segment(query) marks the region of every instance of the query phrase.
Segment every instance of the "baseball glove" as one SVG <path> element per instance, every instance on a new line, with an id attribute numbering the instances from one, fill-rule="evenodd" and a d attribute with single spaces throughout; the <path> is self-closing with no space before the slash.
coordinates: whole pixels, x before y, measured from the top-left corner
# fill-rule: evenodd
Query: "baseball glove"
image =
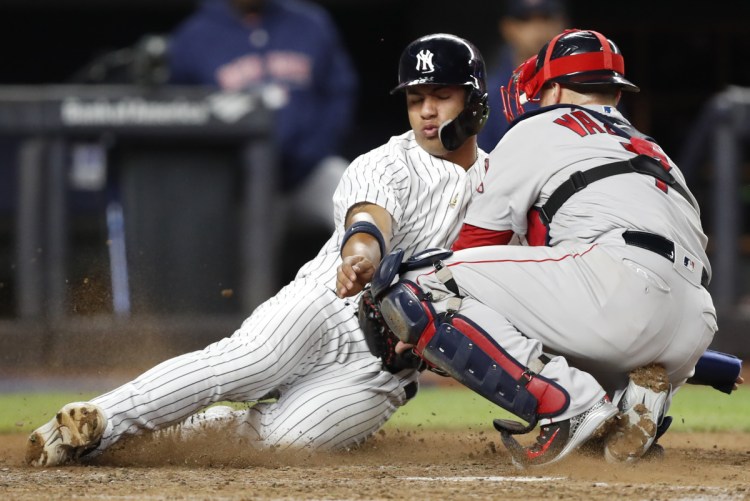
<path id="1" fill-rule="evenodd" d="M 383 318 L 378 305 L 373 298 L 371 290 L 368 285 L 360 296 L 358 310 L 358 319 L 370 352 L 382 360 L 384 369 L 392 373 L 396 373 L 404 369 L 424 369 L 425 365 L 422 359 L 415 355 L 411 349 L 399 354 L 394 351 L 399 340 L 386 324 Z"/>

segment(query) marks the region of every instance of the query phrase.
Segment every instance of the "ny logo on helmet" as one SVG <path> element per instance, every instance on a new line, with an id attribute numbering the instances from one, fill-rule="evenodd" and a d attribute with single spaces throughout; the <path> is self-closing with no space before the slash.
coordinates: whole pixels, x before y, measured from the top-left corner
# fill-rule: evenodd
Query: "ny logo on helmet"
<path id="1" fill-rule="evenodd" d="M 416 70 L 420 71 L 423 73 L 431 73 L 435 71 L 435 69 L 432 60 L 434 55 L 430 50 L 422 49 L 417 55 L 417 61 Z"/>

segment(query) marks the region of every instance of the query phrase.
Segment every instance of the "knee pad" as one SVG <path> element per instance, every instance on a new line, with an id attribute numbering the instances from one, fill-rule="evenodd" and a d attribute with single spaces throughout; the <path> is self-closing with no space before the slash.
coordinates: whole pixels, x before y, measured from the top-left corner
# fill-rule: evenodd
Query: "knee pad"
<path id="1" fill-rule="evenodd" d="M 417 345 L 424 336 L 430 336 L 435 331 L 437 315 L 434 309 L 419 287 L 409 281 L 401 281 L 389 289 L 380 300 L 380 309 L 384 320 L 393 333 L 403 342 L 408 344 Z"/>

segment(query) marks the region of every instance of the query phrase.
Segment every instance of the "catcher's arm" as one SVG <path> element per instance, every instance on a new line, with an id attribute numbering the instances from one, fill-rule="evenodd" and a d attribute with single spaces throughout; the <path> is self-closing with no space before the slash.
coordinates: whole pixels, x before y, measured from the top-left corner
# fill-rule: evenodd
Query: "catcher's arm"
<path id="1" fill-rule="evenodd" d="M 339 297 L 350 297 L 362 291 L 365 285 L 369 283 L 377 266 L 389 248 L 392 231 L 392 217 L 385 209 L 377 205 L 368 203 L 363 203 L 352 206 L 348 211 L 345 222 L 346 232 L 341 249 L 342 263 L 338 268 L 336 290 Z"/>

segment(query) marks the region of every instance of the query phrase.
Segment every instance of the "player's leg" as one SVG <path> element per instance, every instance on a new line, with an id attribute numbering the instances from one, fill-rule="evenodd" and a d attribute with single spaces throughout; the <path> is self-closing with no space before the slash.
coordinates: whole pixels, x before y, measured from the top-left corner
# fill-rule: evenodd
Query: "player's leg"
<path id="1" fill-rule="evenodd" d="M 606 335 L 594 334 L 600 329 L 612 331 L 605 324 L 610 321 L 598 301 L 606 301 L 611 290 L 631 284 L 621 277 L 597 276 L 604 271 L 611 274 L 612 259 L 604 253 L 597 253 L 594 247 L 585 249 L 515 248 L 507 246 L 459 252 L 444 261 L 463 298 L 457 313 L 470 319 L 486 330 L 501 347 L 522 364 L 530 365 L 543 351 L 548 354 L 572 354 L 594 361 L 606 357 L 613 358 L 610 353 L 612 341 Z M 543 421 L 538 444 L 530 448 L 521 448 L 512 440 L 506 440 L 518 462 L 544 464 L 558 460 L 590 438 L 618 411 L 606 398 L 606 392 L 591 374 L 573 367 L 562 356 L 553 356 L 539 374 L 563 387 L 571 397 L 569 407 L 558 415 Z M 450 290 L 434 270 L 426 269 L 406 275 L 437 299 L 450 298 Z M 441 306 L 439 301 L 434 305 L 439 314 Z"/>
<path id="2" fill-rule="evenodd" d="M 396 410 L 417 393 L 417 370 L 406 370 L 393 374 L 382 370 L 380 361 L 370 356 L 341 363 L 331 364 L 326 370 L 306 376 L 287 388 L 279 388 L 274 397 L 248 408 L 235 409 L 228 406 L 215 406 L 191 416 L 185 421 L 169 429 L 166 434 L 188 440 L 206 431 L 213 432 L 220 430 L 256 448 L 309 448 L 326 450 L 348 448 L 361 443 L 380 429 Z"/>
<path id="3" fill-rule="evenodd" d="M 662 291 L 644 282 L 634 270 L 622 265 L 621 260 L 596 245 L 579 245 L 571 247 L 532 247 L 510 246 L 486 247 L 459 251 L 445 261 L 462 295 L 474 298 L 499 313 L 524 336 L 541 341 L 545 351 L 564 355 L 573 365 L 589 372 L 598 368 L 603 373 L 615 374 L 622 388 L 627 384 L 626 376 L 629 371 L 652 362 L 657 353 L 669 344 L 669 339 L 659 339 L 657 335 L 665 319 Z M 434 290 L 445 290 L 444 286 L 430 269 L 413 277 L 417 283 Z"/>
<path id="4" fill-rule="evenodd" d="M 281 391 L 278 401 L 260 403 L 246 410 L 236 429 L 242 437 L 261 448 L 275 447 L 288 448 L 309 448 L 323 450 L 336 450 L 356 446 L 377 432 L 390 417 L 416 393 L 418 372 L 414 370 L 405 370 L 395 375 L 382 370 L 380 362 L 369 359 L 361 359 L 350 363 L 336 365 L 323 373 L 312 375 Z"/>
<path id="5" fill-rule="evenodd" d="M 472 332 L 466 332 L 471 342 L 465 355 L 459 352 L 464 349 L 454 334 L 443 342 L 439 339 L 440 329 L 424 350 L 429 351 L 431 345 L 446 353 L 456 350 L 452 360 L 454 365 L 461 360 L 468 360 L 468 365 L 438 367 L 455 375 L 458 380 L 466 384 L 485 372 L 485 365 L 477 351 L 482 350 L 490 353 L 490 349 L 481 337 L 488 336 L 514 360 L 527 368 L 527 372 L 510 386 L 496 389 L 486 375 L 475 390 L 492 401 L 492 395 L 496 390 L 509 398 L 517 386 L 525 385 L 536 397 L 537 409 L 550 409 L 550 388 L 540 392 L 531 389 L 535 379 L 548 381 L 562 389 L 568 398 L 568 405 L 539 420 L 540 432 L 537 442 L 528 447 L 521 446 L 512 436 L 505 421 L 495 421 L 496 426 L 502 433 L 503 441 L 510 450 L 514 461 L 518 466 L 549 464 L 560 460 L 605 429 L 617 412 L 617 408 L 610 402 L 604 390 L 591 375 L 569 365 L 563 356 L 543 357 L 543 347 L 540 341 L 523 335 L 502 315 L 471 297 L 467 297 L 462 300 L 459 311 L 453 314 L 452 331 L 470 328 L 456 320 L 467 317 L 478 327 Z M 499 357 L 485 373 L 490 373 L 506 366 L 506 362 Z M 438 314 L 445 312 L 448 301 L 440 301 L 433 306 Z M 536 375 L 530 367 L 535 367 Z"/>
<path id="6" fill-rule="evenodd" d="M 705 349 L 712 336 L 710 326 L 713 308 L 694 286 L 683 287 L 684 279 L 675 274 L 669 261 L 653 253 L 624 245 L 619 247 L 553 248 L 515 249 L 511 248 L 480 249 L 458 253 L 446 262 L 463 294 L 478 298 L 500 313 L 523 334 L 541 340 L 547 350 L 564 354 L 572 364 L 589 372 L 594 371 L 599 381 L 608 380 L 613 384 L 609 389 L 624 389 L 628 382 L 627 373 L 655 361 L 663 362 L 671 380 L 679 385 L 690 372 L 696 359 Z M 421 277 L 421 283 L 440 289 L 433 274 Z M 658 405 L 665 400 L 653 399 Z M 686 289 L 690 298 L 682 295 Z"/>
<path id="7" fill-rule="evenodd" d="M 336 328 L 354 319 L 353 309 L 329 289 L 313 282 L 298 280 L 285 287 L 279 294 L 259 307 L 233 335 L 196 352 L 185 354 L 163 362 L 132 381 L 90 401 L 107 425 L 100 437 L 92 436 L 92 441 L 100 440 L 95 452 L 100 452 L 123 436 L 145 430 L 159 429 L 180 421 L 209 404 L 224 400 L 246 401 L 257 400 L 280 386 L 288 385 L 338 360 L 357 358 L 369 353 L 363 340 L 351 339 L 351 331 Z M 38 450 L 51 441 L 37 434 L 43 427 L 32 434 L 35 443 L 28 448 Z M 49 463 L 40 451 L 39 459 L 30 458 L 29 463 L 51 465 L 60 458 Z M 60 435 L 53 419 L 52 428 L 46 435 L 56 437 Z M 86 451 L 92 447 L 86 444 Z"/>
<path id="8" fill-rule="evenodd" d="M 710 343 L 717 329 L 715 308 L 707 291 L 678 277 L 669 281 L 671 300 L 664 304 L 665 325 L 659 335 L 672 340 L 655 358 L 655 363 L 631 371 L 627 387 L 620 393 L 618 405 L 621 410 L 616 426 L 605 442 L 605 456 L 609 462 L 634 462 L 646 454 L 658 438 L 669 426 L 671 419 L 667 414 L 673 395 L 693 373 L 697 362 Z"/>

